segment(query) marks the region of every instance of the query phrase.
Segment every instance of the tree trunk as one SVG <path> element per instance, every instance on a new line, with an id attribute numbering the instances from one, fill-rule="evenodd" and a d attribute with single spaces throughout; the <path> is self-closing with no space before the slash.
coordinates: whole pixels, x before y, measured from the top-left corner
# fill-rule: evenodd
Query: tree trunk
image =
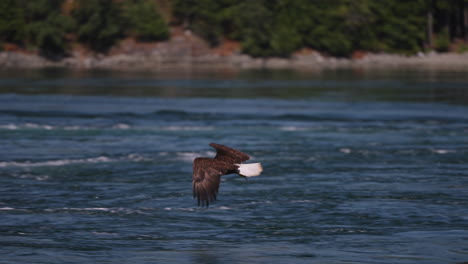
<path id="1" fill-rule="evenodd" d="M 428 9 L 427 14 L 427 44 L 429 49 L 432 49 L 433 47 L 433 18 L 432 7 L 431 5 Z"/>
<path id="2" fill-rule="evenodd" d="M 468 6 L 466 2 L 464 2 L 463 10 L 464 10 L 463 20 L 464 28 L 463 32 L 464 34 L 464 39 L 467 44 L 468 42 Z"/>

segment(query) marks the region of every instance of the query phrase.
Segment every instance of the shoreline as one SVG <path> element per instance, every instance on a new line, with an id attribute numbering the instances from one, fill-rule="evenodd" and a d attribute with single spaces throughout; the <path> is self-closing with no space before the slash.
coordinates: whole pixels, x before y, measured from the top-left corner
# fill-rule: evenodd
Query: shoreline
<path id="1" fill-rule="evenodd" d="M 89 70 L 97 69 L 131 71 L 155 71 L 177 69 L 211 70 L 222 69 L 242 70 L 255 69 L 285 69 L 307 71 L 315 71 L 333 69 L 348 69 L 357 68 L 370 69 L 374 68 L 383 69 L 392 69 L 400 67 L 447 70 L 468 70 L 468 53 L 461 54 L 449 53 L 437 53 L 421 54 L 417 56 L 408 56 L 389 54 L 368 54 L 358 59 L 326 57 L 317 53 L 294 55 L 290 58 L 253 58 L 247 55 L 237 54 L 225 56 L 210 54 L 198 56 L 149 56 L 145 54 L 127 54 L 84 56 L 71 56 L 55 61 L 33 54 L 27 54 L 12 52 L 0 52 L 0 69 L 35 69 L 56 67 L 63 68 Z"/>
<path id="2" fill-rule="evenodd" d="M 0 52 L 0 70 L 11 69 L 36 69 L 56 67 L 77 70 L 93 70 L 97 69 L 127 71 L 165 71 L 169 70 L 182 71 L 244 70 L 257 69 L 312 71 L 343 69 L 384 69 L 417 68 L 433 70 L 447 70 L 468 71 L 468 52 L 462 53 L 438 53 L 434 52 L 420 53 L 410 56 L 395 54 L 356 52 L 352 58 L 343 58 L 329 57 L 310 49 L 303 49 L 296 52 L 288 58 L 271 57 L 267 58 L 255 58 L 241 53 L 240 43 L 227 40 L 217 47 L 210 47 L 207 42 L 189 31 L 174 29 L 171 36 L 167 41 L 155 42 L 139 42 L 131 38 L 123 39 L 105 54 L 94 53 L 82 45 L 75 43 L 67 56 L 57 60 L 50 60 L 38 55 L 37 52 L 29 52 L 19 49 L 12 49 Z"/>
<path id="3" fill-rule="evenodd" d="M 317 52 L 297 53 L 288 58 L 254 58 L 236 51 L 226 55 L 217 53 L 210 49 L 201 49 L 197 46 L 163 45 L 158 44 L 145 49 L 135 49 L 114 51 L 106 55 L 100 54 L 89 54 L 75 51 L 67 57 L 57 60 L 50 60 L 36 54 L 28 54 L 23 52 L 5 51 L 0 53 L 0 70 L 17 69 L 64 68 L 70 69 L 85 70 L 101 69 L 106 70 L 133 71 L 195 70 L 217 70 L 221 69 L 236 70 L 263 69 L 271 69 L 311 71 L 342 69 L 383 69 L 416 68 L 438 70 L 449 70 L 468 71 L 468 53 L 422 53 L 412 56 L 407 56 L 395 54 L 383 54 L 367 53 L 357 58 L 340 58 L 324 56 Z"/>

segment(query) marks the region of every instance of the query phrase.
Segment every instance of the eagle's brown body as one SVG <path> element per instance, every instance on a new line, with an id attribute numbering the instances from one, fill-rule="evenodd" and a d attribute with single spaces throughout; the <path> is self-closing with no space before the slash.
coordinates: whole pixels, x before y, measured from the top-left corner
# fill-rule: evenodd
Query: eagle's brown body
<path id="1" fill-rule="evenodd" d="M 205 158 L 199 157 L 194 160 L 193 165 L 193 179 L 192 183 L 193 191 L 193 195 L 197 200 L 199 206 L 208 206 L 210 203 L 215 201 L 219 188 L 221 175 L 235 173 L 247 177 L 259 175 L 262 170 L 260 163 L 252 164 L 241 164 L 241 163 L 250 159 L 248 155 L 239 151 L 219 144 L 211 143 L 209 145 L 216 149 L 217 153 L 214 158 Z"/>

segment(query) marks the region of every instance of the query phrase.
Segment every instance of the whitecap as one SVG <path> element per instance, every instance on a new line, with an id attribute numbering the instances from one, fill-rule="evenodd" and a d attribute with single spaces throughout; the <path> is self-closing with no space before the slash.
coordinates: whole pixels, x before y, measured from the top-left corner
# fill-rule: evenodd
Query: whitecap
<path id="1" fill-rule="evenodd" d="M 105 156 L 101 156 L 89 158 L 75 159 L 63 159 L 43 161 L 36 161 L 38 162 L 30 161 L 20 161 L 22 162 L 14 161 L 4 161 L 0 162 L 0 168 L 11 167 L 23 167 L 27 168 L 34 167 L 48 167 L 63 166 L 75 164 L 89 164 L 106 163 L 122 161 L 128 161 L 139 162 L 152 161 L 153 159 L 137 153 L 131 153 L 126 156 L 120 157 L 112 158 Z M 49 178 L 46 176 L 36 176 L 38 180 L 46 180 Z M 24 175 L 24 177 L 28 177 L 28 175 Z"/>
<path id="2" fill-rule="evenodd" d="M 0 207 L 0 211 L 6 211 L 17 210 L 15 208 L 9 207 Z"/>
<path id="3" fill-rule="evenodd" d="M 115 233 L 105 232 L 92 232 L 93 235 L 100 236 L 117 236 L 120 234 Z"/>
<path id="4" fill-rule="evenodd" d="M 175 210 L 182 211 L 193 211 L 197 210 L 194 208 L 179 208 L 165 207 L 164 210 L 169 211 Z"/>
<path id="5" fill-rule="evenodd" d="M 318 201 L 305 199 L 303 200 L 293 200 L 290 202 L 295 203 L 315 203 Z"/>
<path id="6" fill-rule="evenodd" d="M 291 126 L 282 126 L 278 128 L 283 131 L 304 131 L 307 129 L 303 127 Z"/>
<path id="7" fill-rule="evenodd" d="M 265 200 L 263 201 L 254 201 L 248 203 L 250 204 L 271 204 L 272 202 L 273 201 Z"/>
<path id="8" fill-rule="evenodd" d="M 343 153 L 348 154 L 352 152 L 352 150 L 348 148 L 340 148 L 339 151 Z"/>
<path id="9" fill-rule="evenodd" d="M 69 211 L 109 211 L 112 209 L 108 208 L 72 208 L 67 207 L 63 208 L 49 208 L 44 210 L 44 211 L 49 212 Z"/>
<path id="10" fill-rule="evenodd" d="M 210 126 L 167 126 L 161 128 L 162 130 L 171 131 L 209 131 L 214 130 L 214 127 Z"/>
<path id="11" fill-rule="evenodd" d="M 40 181 L 44 181 L 49 179 L 50 177 L 47 175 L 37 175 L 27 174 L 23 174 L 19 176 L 19 178 L 26 179 L 34 179 Z"/>
<path id="12" fill-rule="evenodd" d="M 66 126 L 62 128 L 65 130 L 69 130 L 73 131 L 78 130 L 82 130 L 89 129 L 82 126 L 72 125 L 74 126 Z"/>
<path id="13" fill-rule="evenodd" d="M 132 153 L 133 154 L 129 154 L 127 157 L 129 160 L 139 162 L 150 161 L 154 160 L 148 157 L 146 157 L 140 154 Z"/>
<path id="14" fill-rule="evenodd" d="M 190 162 L 194 162 L 192 161 L 197 157 L 201 156 L 200 153 L 190 152 L 179 152 L 175 154 L 177 155 L 179 160 Z"/>
<path id="15" fill-rule="evenodd" d="M 52 130 L 54 127 L 50 125 L 43 125 L 32 123 L 27 123 L 23 126 L 26 128 L 33 129 L 39 129 Z"/>
<path id="16" fill-rule="evenodd" d="M 45 211 L 50 212 L 72 211 L 77 212 L 103 212 L 115 214 L 146 214 L 146 213 L 142 211 L 137 209 L 127 208 L 119 208 L 121 207 L 115 208 L 95 207 L 86 207 L 82 208 L 70 207 L 66 207 L 64 208 L 53 208 L 45 209 Z"/>
<path id="17" fill-rule="evenodd" d="M 457 152 L 455 150 L 443 149 L 432 149 L 432 153 L 433 152 L 437 154 L 444 154 L 453 153 Z"/>
<path id="18" fill-rule="evenodd" d="M 215 156 L 216 154 L 216 153 L 212 151 L 208 151 L 204 153 L 190 152 L 178 152 L 176 153 L 177 157 L 177 159 L 187 162 L 193 162 L 194 159 L 198 157 L 208 157 Z"/>
<path id="19" fill-rule="evenodd" d="M 115 129 L 127 129 L 131 128 L 131 126 L 127 124 L 121 123 L 117 124 L 112 127 Z"/>
<path id="20" fill-rule="evenodd" d="M 18 128 L 18 126 L 14 124 L 8 124 L 4 125 L 0 125 L 0 129 L 13 130 L 17 130 Z"/>
<path id="21" fill-rule="evenodd" d="M 0 125 L 0 129 L 12 130 L 27 129 L 38 129 L 51 130 L 55 128 L 54 126 L 50 125 L 44 125 L 33 123 L 26 123 L 24 124 L 12 124 Z"/>
<path id="22" fill-rule="evenodd" d="M 73 164 L 88 163 L 100 163 L 116 161 L 115 159 L 112 159 L 108 157 L 102 156 L 98 156 L 100 157 L 81 159 L 72 159 L 54 160 L 34 162 L 28 161 L 20 162 L 12 161 L 4 162 L 0 162 L 0 167 L 32 167 L 55 166 L 61 166 Z"/>
<path id="23" fill-rule="evenodd" d="M 12 123 L 8 124 L 0 125 L 0 129 L 9 130 L 19 130 L 23 129 L 34 130 L 63 130 L 70 131 L 89 130 L 103 128 L 98 126 L 80 125 L 55 125 L 45 124 L 31 123 L 27 122 L 29 123 L 15 124 Z M 110 129 L 119 129 L 123 130 L 130 129 L 131 125 L 124 123 L 118 123 L 111 126 Z"/>

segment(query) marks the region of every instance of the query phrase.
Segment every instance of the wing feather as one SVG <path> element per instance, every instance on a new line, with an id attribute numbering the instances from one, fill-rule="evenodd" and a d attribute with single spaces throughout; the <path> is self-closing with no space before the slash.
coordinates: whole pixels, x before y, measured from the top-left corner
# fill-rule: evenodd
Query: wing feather
<path id="1" fill-rule="evenodd" d="M 227 162 L 231 164 L 239 164 L 250 159 L 250 157 L 246 154 L 242 152 L 226 146 L 214 143 L 210 143 L 209 145 L 216 149 L 217 153 L 215 157 L 215 159 Z"/>
<path id="2" fill-rule="evenodd" d="M 207 206 L 211 203 L 215 201 L 218 193 L 220 182 L 221 176 L 232 170 L 234 170 L 237 168 L 235 165 L 227 163 L 223 161 L 218 160 L 209 158 L 196 158 L 193 163 L 193 177 L 192 181 L 193 197 L 197 199 L 199 206 Z"/>

